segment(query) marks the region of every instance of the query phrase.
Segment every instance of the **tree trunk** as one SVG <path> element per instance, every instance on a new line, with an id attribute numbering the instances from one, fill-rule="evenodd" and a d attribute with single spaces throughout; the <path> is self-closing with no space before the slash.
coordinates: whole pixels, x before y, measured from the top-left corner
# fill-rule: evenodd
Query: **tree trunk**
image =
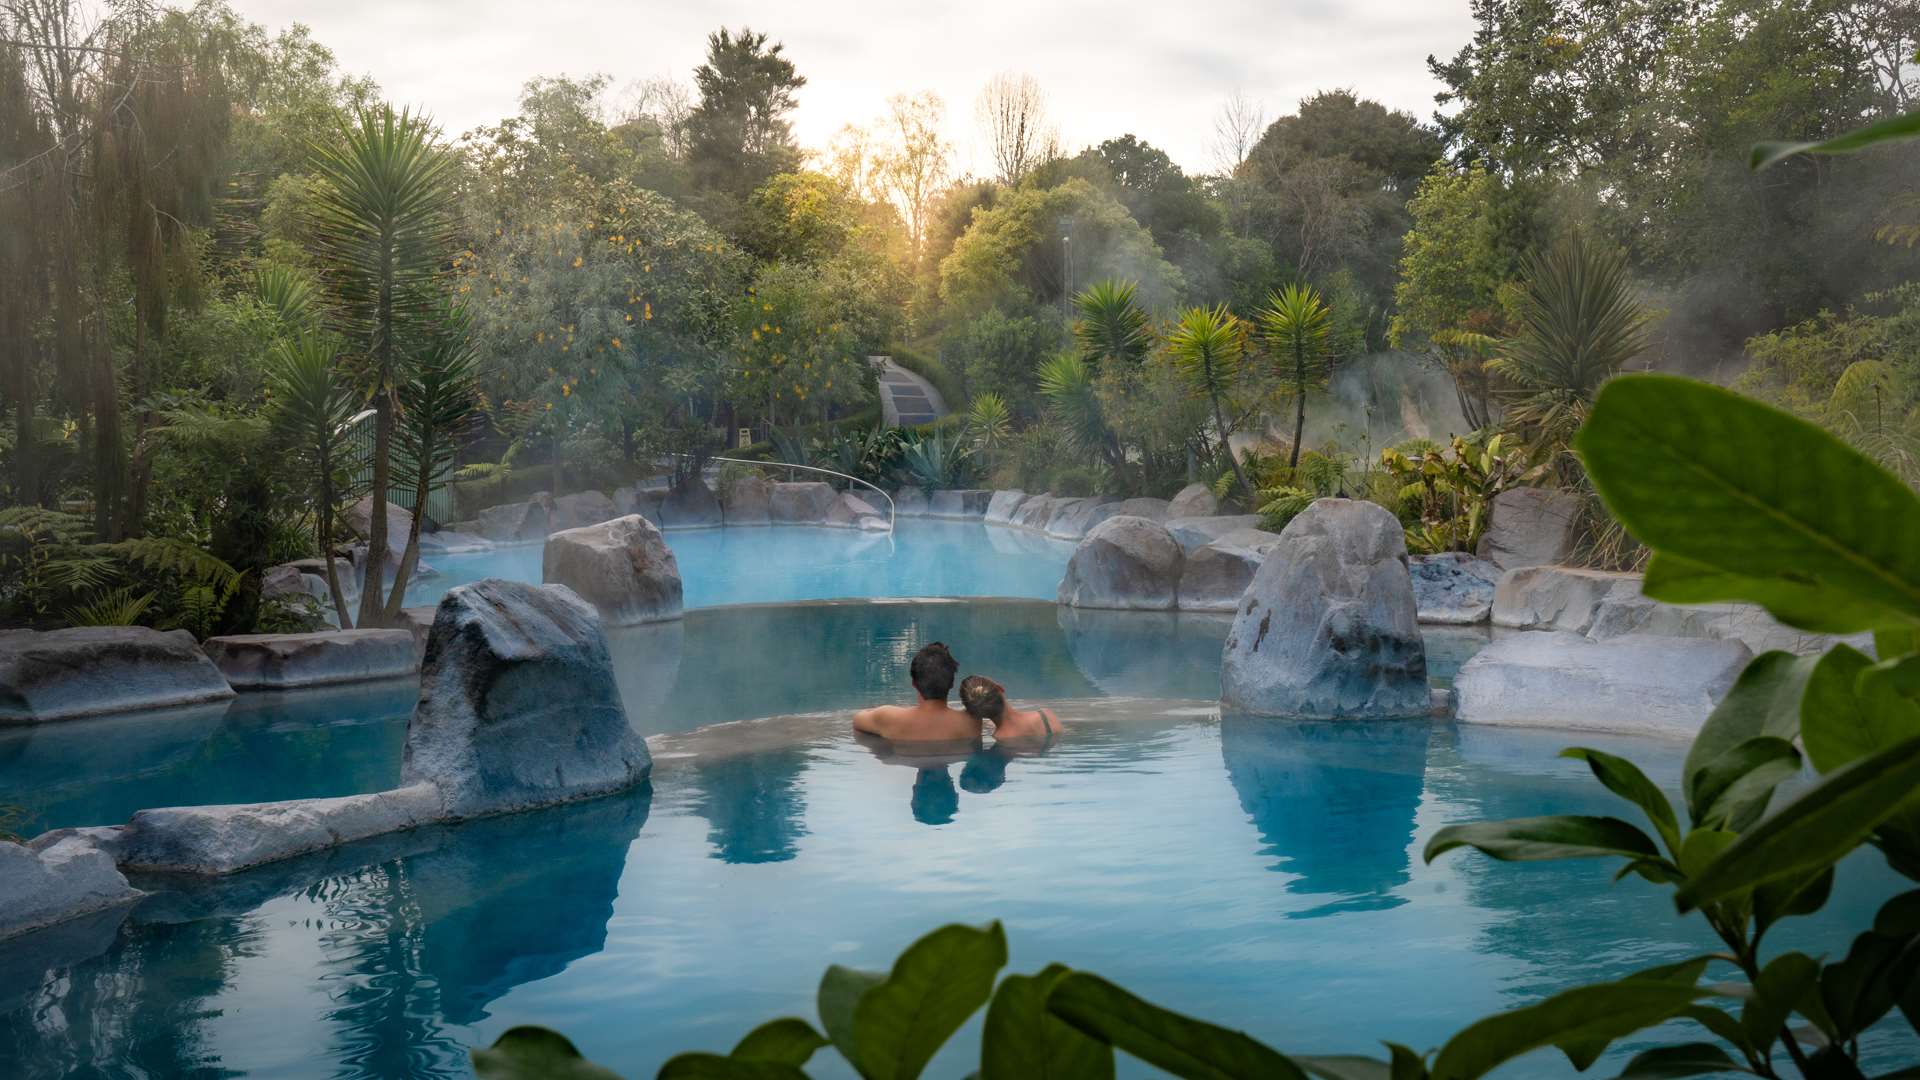
<path id="1" fill-rule="evenodd" d="M 1295 387 L 1296 397 L 1296 422 L 1288 469 L 1297 469 L 1303 435 L 1304 423 L 1306 379 L 1304 349 L 1300 342 L 1295 342 L 1296 373 Z"/>
<path id="2" fill-rule="evenodd" d="M 1216 424 L 1219 429 L 1222 449 L 1236 477 L 1239 486 L 1247 502 L 1247 507 L 1250 512 L 1257 512 L 1257 496 L 1230 444 L 1230 431 L 1225 422 L 1224 413 L 1217 394 L 1210 393 Z"/>
<path id="3" fill-rule="evenodd" d="M 390 470 L 391 433 L 392 426 L 391 396 L 387 388 L 383 363 L 382 381 L 375 398 L 375 437 L 367 560 L 363 580 L 358 625 L 365 628 L 382 626 L 384 613 L 384 581 L 387 562 L 387 498 L 391 483 Z"/>
<path id="4" fill-rule="evenodd" d="M 422 446 L 424 460 L 415 464 L 416 480 L 414 504 L 407 542 L 387 604 L 384 621 L 389 625 L 398 625 L 404 602 L 405 591 L 419 560 L 419 542 L 424 514 L 430 495 L 431 470 L 429 464 L 435 455 L 430 437 Z"/>
<path id="5" fill-rule="evenodd" d="M 35 407 L 31 356 L 22 340 L 14 390 L 14 403 L 16 440 L 15 451 L 15 495 L 20 505 L 37 505 L 40 501 L 33 431 L 34 411 Z"/>
<path id="6" fill-rule="evenodd" d="M 332 514 L 333 498 L 330 476 L 331 461 L 324 455 L 321 460 L 322 478 L 316 526 L 319 553 L 323 561 L 325 577 L 341 630 L 353 629 L 355 624 L 349 613 L 337 572 L 332 545 L 333 518 Z"/>

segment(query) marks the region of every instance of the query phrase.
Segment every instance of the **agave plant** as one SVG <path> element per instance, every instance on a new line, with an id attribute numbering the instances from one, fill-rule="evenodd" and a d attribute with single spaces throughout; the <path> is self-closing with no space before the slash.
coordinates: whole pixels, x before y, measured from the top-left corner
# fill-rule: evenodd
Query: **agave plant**
<path id="1" fill-rule="evenodd" d="M 1297 467 L 1304 435 L 1304 418 L 1307 392 L 1325 382 L 1331 363 L 1331 310 L 1322 300 L 1317 290 L 1303 284 L 1294 284 L 1275 291 L 1258 317 L 1262 332 L 1281 369 L 1279 373 L 1288 386 L 1295 403 L 1295 428 L 1289 465 Z"/>
<path id="2" fill-rule="evenodd" d="M 1148 318 L 1136 301 L 1137 285 L 1131 282 L 1120 282 L 1109 279 L 1098 282 L 1076 295 L 1073 302 L 1079 317 L 1072 329 L 1082 359 L 1095 367 L 1109 359 L 1125 362 L 1137 362 L 1145 355 L 1149 344 Z"/>
<path id="3" fill-rule="evenodd" d="M 315 146 L 315 169 L 322 180 L 311 211 L 315 247 L 333 297 L 337 326 L 366 362 L 367 389 L 375 410 L 371 536 L 385 536 L 394 424 L 394 386 L 402 362 L 401 347 L 415 329 L 431 321 L 439 304 L 439 286 L 456 240 L 454 210 L 456 194 L 453 159 L 435 144 L 434 129 L 428 118 L 385 106 L 357 111 L 353 124 L 344 124 L 337 145 Z M 376 543 L 370 550 L 358 624 L 377 625 L 384 615 L 385 547 Z"/>
<path id="4" fill-rule="evenodd" d="M 927 490 L 947 489 L 965 487 L 972 477 L 972 450 L 960 440 L 948 441 L 942 433 L 934 433 L 904 444 L 901 456 L 902 466 L 909 478 L 917 485 Z"/>
<path id="5" fill-rule="evenodd" d="M 971 400 L 966 422 L 966 430 L 977 452 L 990 467 L 993 457 L 1011 433 L 1011 413 L 1004 399 L 997 393 L 983 392 Z"/>
<path id="6" fill-rule="evenodd" d="M 314 478 L 313 501 L 317 548 L 324 557 L 330 555 L 334 528 L 334 512 L 341 498 L 334 481 L 350 451 L 349 431 L 356 406 L 355 396 L 337 372 L 333 342 L 321 334 L 309 334 L 281 343 L 268 360 L 268 385 L 273 407 L 273 424 Z M 341 628 L 353 628 L 332 558 L 324 558 L 328 587 Z"/>
<path id="7" fill-rule="evenodd" d="M 1633 298 L 1625 256 L 1590 243 L 1576 231 L 1545 253 L 1530 256 L 1518 312 L 1520 331 L 1488 365 L 1511 384 L 1504 392 L 1507 426 L 1527 434 L 1535 445 L 1557 459 L 1584 423 L 1600 386 L 1645 350 L 1647 314 Z"/>
<path id="8" fill-rule="evenodd" d="M 1182 314 L 1167 342 L 1174 365 L 1195 393 L 1205 396 L 1210 403 L 1219 437 L 1222 455 L 1229 463 L 1248 506 L 1257 505 L 1256 494 L 1230 444 L 1231 430 L 1222 401 L 1235 386 L 1244 349 L 1244 328 L 1223 304 L 1213 308 L 1195 307 Z"/>

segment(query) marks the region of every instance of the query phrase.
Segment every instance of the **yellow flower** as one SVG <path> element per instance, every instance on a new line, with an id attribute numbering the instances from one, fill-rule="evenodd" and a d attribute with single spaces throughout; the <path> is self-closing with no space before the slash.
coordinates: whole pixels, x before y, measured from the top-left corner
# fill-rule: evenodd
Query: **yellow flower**
<path id="1" fill-rule="evenodd" d="M 649 320 L 653 317 L 650 302 L 643 306 L 643 320 Z"/>
<path id="2" fill-rule="evenodd" d="M 536 334 L 536 343 L 544 343 L 544 332 L 540 332 Z"/>
<path id="3" fill-rule="evenodd" d="M 579 256 L 576 256 L 573 261 L 573 268 L 581 268 L 583 264 L 583 257 Z"/>
<path id="4" fill-rule="evenodd" d="M 617 337 L 611 338 L 611 346 L 616 349 L 621 348 L 621 340 Z"/>
<path id="5" fill-rule="evenodd" d="M 571 384 L 563 384 L 561 388 L 563 397 L 570 397 L 571 393 Z"/>
<path id="6" fill-rule="evenodd" d="M 625 316 L 625 321 L 629 323 L 633 322 L 633 317 L 631 313 L 627 313 Z"/>

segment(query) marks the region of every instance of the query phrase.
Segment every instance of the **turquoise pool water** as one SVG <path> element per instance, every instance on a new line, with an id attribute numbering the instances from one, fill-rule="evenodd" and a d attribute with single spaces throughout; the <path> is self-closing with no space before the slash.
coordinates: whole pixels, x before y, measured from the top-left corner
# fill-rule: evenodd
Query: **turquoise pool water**
<path id="1" fill-rule="evenodd" d="M 1018 695 L 1041 700 L 1111 697 L 1217 698 L 1219 659 L 1229 619 L 1214 615 L 1076 611 L 1036 601 L 975 600 L 967 603 L 910 601 L 726 607 L 691 611 L 682 621 L 613 631 L 610 644 L 625 705 L 635 729 L 650 735 L 781 714 L 838 710 L 912 699 L 906 662 L 927 641 L 942 640 L 952 645 L 966 672 L 992 673 Z M 24 831 L 122 822 L 143 807 L 255 801 L 348 794 L 389 788 L 398 779 L 405 727 L 418 690 L 412 679 L 368 686 L 296 693 L 254 693 L 202 708 L 0 730 L 0 793 L 33 815 Z M 1429 628 L 1432 674 L 1443 684 L 1481 641 L 1481 633 Z"/>
<path id="2" fill-rule="evenodd" d="M 1425 724 L 1298 724 L 1216 717 L 1208 703 L 1095 698 L 1059 702 L 1073 728 L 1044 756 L 905 762 L 854 742 L 839 716 L 773 721 L 724 730 L 728 756 L 688 759 L 676 752 L 711 732 L 665 739 L 652 785 L 625 797 L 387 838 L 213 882 L 147 882 L 157 893 L 138 909 L 64 927 L 0 949 L 0 1076 L 325 1077 L 467 1076 L 464 1050 L 528 1021 L 563 1027 L 592 1057 L 636 1079 L 679 1050 L 725 1048 L 755 1022 L 788 1012 L 811 1016 L 815 981 L 830 962 L 882 968 L 914 936 L 945 921 L 1006 922 L 1016 971 L 1056 960 L 1096 970 L 1143 994 L 1298 1050 L 1371 1052 L 1382 1037 L 1428 1047 L 1470 1020 L 1565 986 L 1695 954 L 1710 943 L 1700 923 L 1675 919 L 1663 893 L 1636 880 L 1609 887 L 1603 864 L 1501 865 L 1469 855 L 1424 866 L 1417 852 L 1444 822 L 1549 812 L 1619 812 L 1579 764 L 1554 757 L 1565 736 Z M 1775 946 L 1832 952 L 1898 883 L 1870 858 L 1847 864 L 1827 911 L 1784 927 Z M 1681 750 L 1665 743 L 1585 739 L 1641 762 L 1660 785 L 1674 787 Z M 1878 1069 L 1912 1059 L 1920 1045 L 1891 1026 L 1867 1040 L 1866 1057 Z M 977 1020 L 927 1075 L 958 1077 L 977 1046 Z M 1508 1069 L 1507 1076 L 1572 1076 L 1561 1057 L 1543 1052 Z"/>
<path id="3" fill-rule="evenodd" d="M 681 572 L 687 609 L 737 604 L 851 598 L 1001 596 L 1052 600 L 1074 545 L 1019 531 L 967 522 L 900 519 L 892 536 L 844 529 L 784 526 L 666 531 Z M 409 604 L 433 604 L 452 586 L 489 577 L 540 582 L 542 545 L 532 544 L 463 555 L 441 555 L 428 560 L 440 575 L 409 588 Z"/>

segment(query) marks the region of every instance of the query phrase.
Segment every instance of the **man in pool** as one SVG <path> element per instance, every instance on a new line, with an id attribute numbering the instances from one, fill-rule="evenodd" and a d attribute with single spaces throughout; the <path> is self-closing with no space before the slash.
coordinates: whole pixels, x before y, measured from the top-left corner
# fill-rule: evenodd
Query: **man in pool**
<path id="1" fill-rule="evenodd" d="M 981 723 L 965 711 L 951 707 L 948 702 L 958 668 L 957 662 L 943 642 L 934 642 L 923 647 L 910 662 L 910 675 L 918 700 L 913 706 L 881 706 L 857 711 L 852 720 L 856 731 L 896 741 L 935 741 L 948 742 L 976 740 L 981 736 Z"/>

